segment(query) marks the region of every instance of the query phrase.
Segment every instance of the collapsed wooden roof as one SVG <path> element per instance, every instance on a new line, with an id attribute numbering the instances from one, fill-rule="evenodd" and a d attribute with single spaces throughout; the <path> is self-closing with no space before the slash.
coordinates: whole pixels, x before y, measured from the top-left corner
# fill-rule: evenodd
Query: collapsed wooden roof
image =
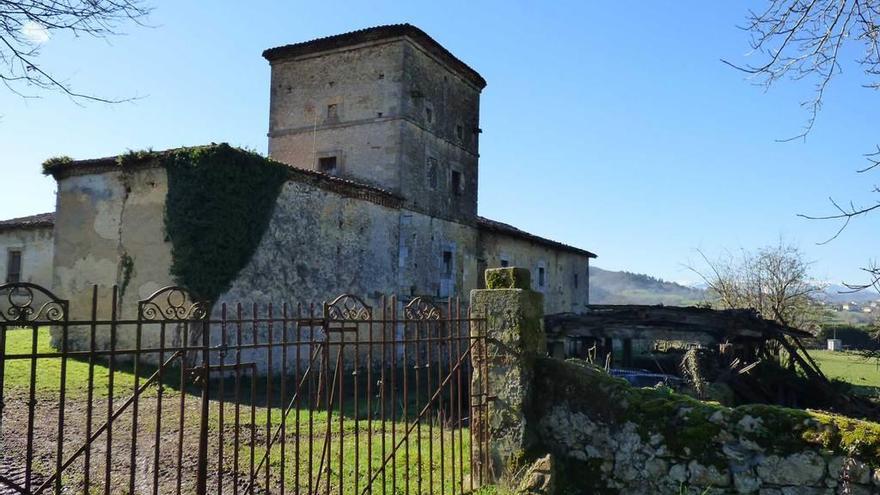
<path id="1" fill-rule="evenodd" d="M 784 335 L 796 337 L 811 337 L 810 333 L 782 325 L 774 321 L 765 319 L 754 310 L 714 310 L 709 308 L 637 305 L 591 305 L 583 313 L 564 313 L 548 315 L 544 318 L 546 335 L 552 340 L 568 337 L 683 340 L 688 337 L 709 339 L 720 342 L 738 339 L 750 339 L 765 340 Z"/>

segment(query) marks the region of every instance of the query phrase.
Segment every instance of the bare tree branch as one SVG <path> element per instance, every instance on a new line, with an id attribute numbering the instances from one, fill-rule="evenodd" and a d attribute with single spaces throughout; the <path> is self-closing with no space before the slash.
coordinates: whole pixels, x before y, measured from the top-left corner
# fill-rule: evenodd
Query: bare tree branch
<path id="1" fill-rule="evenodd" d="M 742 251 L 737 257 L 731 254 L 715 259 L 710 259 L 701 251 L 697 251 L 702 259 L 702 267 L 687 266 L 705 282 L 711 295 L 715 298 L 714 305 L 724 309 L 746 308 L 755 310 L 766 317 L 774 319 L 785 325 L 812 331 L 818 327 L 819 315 L 816 302 L 823 288 L 809 278 L 810 263 L 805 260 L 798 248 L 780 241 L 777 245 L 769 246 L 753 252 Z"/>
<path id="2" fill-rule="evenodd" d="M 54 75 L 38 62 L 40 46 L 56 33 L 66 32 L 78 36 L 89 36 L 97 38 L 105 38 L 121 34 L 119 30 L 120 26 L 129 22 L 144 26 L 146 17 L 153 10 L 140 0 L 0 0 L 0 81 L 12 93 L 27 98 L 37 97 L 40 91 L 59 91 L 77 102 L 86 100 L 110 103 L 128 101 L 133 98 L 114 99 L 74 90 L 68 82 Z"/>
<path id="3" fill-rule="evenodd" d="M 759 63 L 743 65 L 724 60 L 722 62 L 747 74 L 749 78 L 766 89 L 784 78 L 799 81 L 811 81 L 813 85 L 812 96 L 801 103 L 809 115 L 801 132 L 792 137 L 780 140 L 804 139 L 812 131 L 822 104 L 824 96 L 833 79 L 842 72 L 844 65 L 857 65 L 868 79 L 867 88 L 880 89 L 880 0 L 768 0 L 766 8 L 758 12 L 750 11 L 747 15 L 747 24 L 740 27 L 750 34 L 751 55 L 759 59 Z M 814 220 L 840 221 L 839 227 L 831 237 L 819 244 L 827 244 L 840 236 L 853 219 L 880 209 L 880 201 L 868 206 L 857 206 L 851 202 L 845 207 L 830 197 L 833 213 L 825 215 L 798 215 L 803 218 Z M 857 170 L 860 174 L 880 168 L 880 145 L 875 151 L 864 155 L 869 164 Z M 850 60 L 842 60 L 842 55 L 848 46 L 862 49 L 862 55 Z M 876 284 L 877 269 L 866 269 L 874 277 L 868 287 Z M 880 188 L 874 186 L 873 193 L 880 193 Z"/>

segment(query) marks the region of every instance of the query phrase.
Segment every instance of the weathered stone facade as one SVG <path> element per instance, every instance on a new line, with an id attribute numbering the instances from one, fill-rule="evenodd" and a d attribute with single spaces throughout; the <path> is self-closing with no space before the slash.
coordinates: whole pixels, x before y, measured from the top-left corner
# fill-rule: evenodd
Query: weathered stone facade
<path id="1" fill-rule="evenodd" d="M 92 285 L 97 285 L 99 293 L 106 300 L 113 286 L 119 286 L 119 306 L 125 310 L 122 316 L 135 318 L 138 300 L 143 299 L 162 287 L 174 284 L 169 271 L 171 260 L 171 245 L 166 239 L 163 217 L 167 187 L 167 173 L 156 162 L 134 170 L 122 171 L 117 167 L 71 169 L 70 173 L 57 176 L 58 181 L 53 289 L 59 297 L 70 300 L 70 319 L 87 319 L 91 310 Z M 112 308 L 108 304 L 98 306 L 98 318 L 108 318 Z"/>
<path id="2" fill-rule="evenodd" d="M 477 213 L 479 94 L 486 84 L 481 77 L 417 28 L 407 25 L 380 27 L 267 50 L 264 55 L 272 65 L 269 142 L 269 156 L 285 163 L 346 177 L 383 188 L 404 198 L 406 208 L 436 217 L 472 222 Z M 321 170 L 321 158 L 335 157 L 335 170 Z"/>
<path id="3" fill-rule="evenodd" d="M 0 283 L 10 282 L 12 277 L 18 279 L 13 281 L 33 283 L 48 288 L 52 286 L 52 271 L 53 245 L 52 235 L 54 223 L 54 215 L 50 213 L 8 220 L 0 222 L 0 278 Z"/>

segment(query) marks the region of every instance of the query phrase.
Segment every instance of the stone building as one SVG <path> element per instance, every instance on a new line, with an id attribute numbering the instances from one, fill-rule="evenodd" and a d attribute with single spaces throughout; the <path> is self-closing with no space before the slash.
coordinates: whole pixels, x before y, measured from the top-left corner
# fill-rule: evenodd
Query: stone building
<path id="1" fill-rule="evenodd" d="M 479 116 L 479 96 L 486 83 L 482 77 L 418 28 L 407 24 L 377 27 L 264 51 L 271 66 L 269 157 L 289 167 L 259 245 L 215 302 L 319 302 L 345 292 L 356 294 L 375 305 L 380 294 L 436 297 L 466 296 L 470 290 L 481 286 L 484 268 L 512 265 L 532 268 L 533 286 L 545 294 L 547 312 L 578 311 L 588 304 L 590 252 L 534 235 L 477 215 Z M 71 311 L 87 311 L 90 285 L 97 284 L 102 292 L 118 284 L 123 314 L 133 314 L 136 301 L 175 281 L 171 274 L 172 246 L 164 223 L 170 176 L 162 159 L 174 150 L 136 154 L 124 164 L 116 157 L 85 160 L 55 160 L 45 168 L 58 182 L 53 289 L 61 297 L 72 300 Z"/>
<path id="2" fill-rule="evenodd" d="M 48 287 L 52 287 L 53 239 L 54 213 L 49 213 L 0 221 L 0 273 L 3 277 L 2 283 L 26 282 Z"/>

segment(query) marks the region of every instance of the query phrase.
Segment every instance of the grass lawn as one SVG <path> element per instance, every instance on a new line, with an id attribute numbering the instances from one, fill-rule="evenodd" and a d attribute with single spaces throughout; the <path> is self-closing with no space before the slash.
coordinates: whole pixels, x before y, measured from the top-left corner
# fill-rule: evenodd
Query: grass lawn
<path id="1" fill-rule="evenodd" d="M 354 485 L 362 492 L 371 474 L 376 472 L 413 423 L 373 420 L 369 436 L 366 401 L 378 410 L 378 400 L 368 401 L 365 395 L 360 399 L 360 410 L 356 416 L 349 397 L 340 422 L 339 408 L 333 409 L 329 435 L 326 407 L 311 411 L 305 406 L 291 410 L 284 422 L 286 439 L 284 457 L 277 442 L 268 454 L 272 493 L 280 489 L 282 464 L 284 468 L 283 482 L 287 493 L 308 492 L 322 462 L 321 487 L 330 476 L 331 493 L 355 494 Z M 249 476 L 251 455 L 257 465 L 266 453 L 266 422 L 271 421 L 273 433 L 284 418 L 279 397 L 271 409 L 265 408 L 265 378 L 243 386 L 246 401 L 240 402 L 237 428 L 231 380 L 225 382 L 226 398 L 222 404 L 222 424 L 220 418 L 221 402 L 211 401 L 209 423 L 211 441 L 209 484 L 215 489 L 220 482 L 229 491 L 236 472 L 241 487 Z M 465 491 L 470 487 L 470 430 L 441 427 L 441 420 L 434 414 L 409 435 L 409 440 L 387 466 L 385 476 L 378 476 L 373 489 L 402 492 L 406 486 L 426 492 L 432 487 L 435 493 L 458 493 L 459 487 L 451 482 L 454 470 L 456 480 L 464 479 Z M 170 369 L 165 381 L 161 429 L 160 492 L 175 484 L 177 433 L 183 424 L 184 463 L 184 493 L 192 486 L 194 453 L 197 447 L 200 388 L 189 383 L 181 394 L 178 369 Z M 21 433 L 27 414 L 24 405 L 28 395 L 31 372 L 31 359 L 15 359 L 5 361 L 3 396 L 10 406 L 5 410 L 0 438 L 8 456 L 23 459 Z M 35 448 L 37 455 L 54 453 L 57 404 L 61 372 L 61 358 L 36 359 L 36 394 L 38 401 Z M 67 359 L 66 441 L 65 452 L 72 452 L 83 442 L 82 421 L 89 387 L 90 365 L 83 359 Z M 137 484 L 151 486 L 156 409 L 156 387 L 150 387 L 142 397 L 137 435 L 139 439 Z M 131 411 L 126 411 L 114 424 L 113 483 L 127 484 L 129 465 L 128 440 L 131 435 Z M 105 417 L 109 376 L 106 360 L 91 365 L 96 419 Z M 6 354 L 32 354 L 34 331 L 27 329 L 6 330 Z M 119 364 L 114 373 L 114 397 L 126 398 L 132 395 L 134 380 L 131 364 Z M 82 466 L 78 461 L 65 472 L 65 483 L 75 490 L 83 482 Z M 95 444 L 91 479 L 102 480 L 102 436 Z M 53 353 L 48 329 L 42 328 L 37 331 L 37 353 Z M 156 369 L 142 364 L 141 383 Z M 185 396 L 186 408 L 182 419 L 178 411 L 181 396 Z M 258 485 L 264 486 L 265 468 L 257 474 Z M 410 417 L 425 404 L 410 404 Z M 386 411 L 395 406 L 399 416 L 402 404 L 386 403 Z M 238 466 L 234 459 L 236 435 L 238 439 Z M 250 387 L 257 391 L 251 404 Z M 367 458 L 368 444 L 372 444 L 372 455 Z M 212 393 L 218 390 L 218 383 L 212 383 Z M 339 490 L 340 476 L 345 487 Z M 329 446 L 325 451 L 325 440 L 329 437 Z M 277 396 L 277 377 L 273 387 Z"/>
<path id="2" fill-rule="evenodd" d="M 37 395 L 57 394 L 60 386 L 62 360 L 58 358 L 36 359 L 36 389 Z M 27 392 L 30 383 L 31 359 L 12 359 L 5 362 L 4 387 L 7 392 Z M 85 397 L 88 391 L 90 365 L 87 360 L 67 359 L 67 393 L 69 398 Z M 19 354 L 32 354 L 34 333 L 33 329 L 6 329 L 6 355 Z M 131 364 L 117 364 L 114 373 L 114 395 L 130 395 L 134 382 Z M 96 397 L 107 397 L 110 373 L 106 361 L 96 362 L 93 371 L 94 392 Z M 47 353 L 58 352 L 50 344 L 51 337 L 47 328 L 40 328 L 37 332 L 37 353 Z M 154 371 L 156 367 L 145 367 L 141 382 Z M 156 395 L 151 388 L 145 395 Z"/>
<path id="3" fill-rule="evenodd" d="M 837 379 L 855 386 L 858 393 L 874 397 L 880 397 L 880 362 L 872 359 L 867 359 L 859 354 L 851 352 L 832 352 L 824 350 L 809 350 L 810 354 L 829 379 Z"/>

